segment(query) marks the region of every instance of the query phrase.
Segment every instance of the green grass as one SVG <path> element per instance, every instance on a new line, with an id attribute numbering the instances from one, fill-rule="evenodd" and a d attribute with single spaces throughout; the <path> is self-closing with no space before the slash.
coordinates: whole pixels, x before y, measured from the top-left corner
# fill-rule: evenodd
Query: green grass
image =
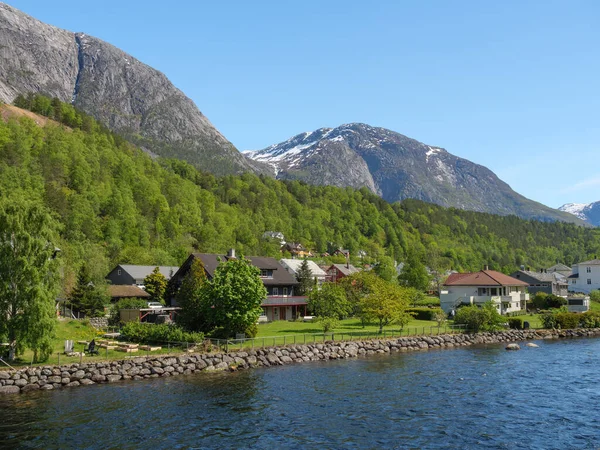
<path id="1" fill-rule="evenodd" d="M 92 327 L 87 321 L 83 321 L 67 319 L 60 319 L 57 324 L 53 341 L 53 351 L 48 361 L 36 365 L 51 365 L 75 363 L 80 363 L 80 357 L 67 357 L 64 353 L 64 344 L 65 340 L 74 340 L 74 352 L 82 352 L 86 345 L 76 343 L 77 341 L 84 340 L 89 342 L 93 339 L 97 340 L 102 339 L 103 332 Z M 99 354 L 93 356 L 87 355 L 81 359 L 84 362 L 107 360 L 121 360 L 140 356 L 177 353 L 182 353 L 185 349 L 168 346 L 159 351 L 149 352 L 141 351 L 134 353 L 125 353 L 112 350 L 108 350 L 97 347 Z M 32 365 L 33 352 L 27 349 L 23 354 L 18 357 L 16 361 L 9 364 L 15 368 Z"/>

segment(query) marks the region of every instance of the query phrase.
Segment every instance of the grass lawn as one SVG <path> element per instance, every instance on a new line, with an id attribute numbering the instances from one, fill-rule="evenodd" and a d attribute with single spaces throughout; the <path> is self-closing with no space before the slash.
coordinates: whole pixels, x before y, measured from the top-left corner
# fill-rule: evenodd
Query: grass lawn
<path id="1" fill-rule="evenodd" d="M 64 346 L 65 340 L 74 340 L 74 352 L 82 352 L 86 345 L 76 343 L 82 340 L 88 341 L 101 339 L 104 332 L 97 330 L 85 321 L 74 320 L 70 319 L 60 319 L 57 324 L 55 336 L 53 340 L 53 351 L 48 361 L 38 365 L 51 365 L 75 363 L 80 363 L 80 357 L 67 357 L 64 353 Z M 185 350 L 177 347 L 173 348 L 167 347 L 159 351 L 147 352 L 141 350 L 135 353 L 126 353 L 113 350 L 108 350 L 97 347 L 99 355 L 90 356 L 88 355 L 82 358 L 82 362 L 90 362 L 104 360 L 121 360 L 138 356 L 142 356 L 159 354 L 180 353 Z M 15 368 L 30 365 L 33 357 L 33 352 L 27 349 L 16 361 L 10 364 Z M 0 363 L 0 369 L 7 367 Z"/>

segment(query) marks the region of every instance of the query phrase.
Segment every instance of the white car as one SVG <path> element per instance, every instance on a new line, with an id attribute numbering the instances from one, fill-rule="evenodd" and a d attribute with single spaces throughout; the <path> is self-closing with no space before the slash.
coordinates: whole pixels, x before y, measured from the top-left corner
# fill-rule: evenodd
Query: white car
<path id="1" fill-rule="evenodd" d="M 163 307 L 163 305 L 159 302 L 148 302 L 147 307 L 153 309 L 162 309 Z"/>

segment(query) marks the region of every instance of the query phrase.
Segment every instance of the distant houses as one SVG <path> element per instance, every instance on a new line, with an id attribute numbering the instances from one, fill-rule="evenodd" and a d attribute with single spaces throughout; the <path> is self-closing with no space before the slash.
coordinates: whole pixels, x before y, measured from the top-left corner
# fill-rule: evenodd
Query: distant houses
<path id="1" fill-rule="evenodd" d="M 504 314 L 525 310 L 529 295 L 526 291 L 529 286 L 529 283 L 492 270 L 484 270 L 473 273 L 454 273 L 449 275 L 440 294 L 440 306 L 447 314 L 461 305 L 482 305 L 490 301 L 494 304 L 499 313 Z"/>
<path id="2" fill-rule="evenodd" d="M 338 282 L 345 277 L 349 276 L 360 271 L 360 270 L 351 264 L 347 263 L 342 264 L 333 264 L 326 269 L 327 276 L 329 281 L 334 282 Z"/>

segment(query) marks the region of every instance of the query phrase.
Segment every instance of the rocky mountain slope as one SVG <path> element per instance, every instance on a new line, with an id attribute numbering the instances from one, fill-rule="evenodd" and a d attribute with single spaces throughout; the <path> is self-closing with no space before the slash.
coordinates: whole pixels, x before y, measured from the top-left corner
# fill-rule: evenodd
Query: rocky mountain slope
<path id="1" fill-rule="evenodd" d="M 164 74 L 146 65 L 112 45 L 82 33 L 73 33 L 43 23 L 4 3 L 0 3 L 0 100 L 10 104 L 18 94 L 41 93 L 68 102 L 99 120 L 152 154 L 183 159 L 201 168 L 217 174 L 263 171 L 261 166 L 244 158 L 198 109 L 195 104 L 171 83 Z"/>
<path id="2" fill-rule="evenodd" d="M 582 221 L 566 213 L 550 208 L 526 198 L 514 191 L 487 168 L 451 154 L 442 148 L 427 145 L 392 131 L 359 123 L 355 123 L 300 134 L 285 141 L 262 150 L 245 152 L 246 156 L 260 162 L 269 164 L 278 179 L 300 179 L 310 183 L 340 186 L 366 187 L 391 202 L 409 198 L 414 198 L 444 206 L 503 215 L 513 214 L 520 217 L 542 220 L 558 220 L 581 223 Z"/>
<path id="3" fill-rule="evenodd" d="M 600 226 L 600 201 L 587 204 L 577 203 L 569 203 L 564 205 L 559 208 L 559 210 L 570 213 L 583 220 L 595 226 Z"/>

